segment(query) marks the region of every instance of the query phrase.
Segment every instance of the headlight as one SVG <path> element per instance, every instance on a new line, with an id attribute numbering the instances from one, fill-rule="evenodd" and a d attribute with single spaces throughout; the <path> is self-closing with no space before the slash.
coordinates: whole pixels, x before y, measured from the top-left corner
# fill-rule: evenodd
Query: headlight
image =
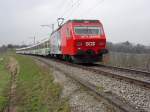
<path id="1" fill-rule="evenodd" d="M 99 42 L 98 45 L 100 46 L 104 46 L 105 44 L 105 42 Z"/>
<path id="2" fill-rule="evenodd" d="M 77 46 L 82 46 L 82 42 L 77 42 Z"/>

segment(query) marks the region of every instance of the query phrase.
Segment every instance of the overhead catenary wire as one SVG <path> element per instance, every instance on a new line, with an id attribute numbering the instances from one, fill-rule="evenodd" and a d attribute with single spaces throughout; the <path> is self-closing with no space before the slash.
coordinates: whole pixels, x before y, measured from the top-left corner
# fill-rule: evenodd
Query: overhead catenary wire
<path id="1" fill-rule="evenodd" d="M 59 11 L 58 14 L 55 18 L 55 20 L 57 20 L 57 18 L 62 17 L 63 18 L 64 16 L 65 20 L 66 20 L 70 18 L 71 18 L 72 14 L 73 16 L 74 14 L 81 5 L 81 2 L 82 4 L 83 0 L 65 0 L 67 1 L 61 0 L 58 5 L 58 8 L 60 8 L 60 13 Z M 99 1 L 95 3 L 97 4 L 95 4 L 91 7 L 89 8 L 85 11 L 81 13 L 79 12 L 82 10 L 79 11 L 77 15 L 79 16 L 86 17 L 84 16 L 89 16 L 90 13 L 105 1 L 103 0 L 96 0 Z M 51 21 L 51 24 L 48 25 L 55 24 L 56 26 L 57 22 L 57 21 L 54 22 L 54 19 L 52 23 Z M 61 6 L 62 8 L 59 7 Z"/>
<path id="2" fill-rule="evenodd" d="M 74 9 L 78 7 L 79 7 L 80 3 L 80 0 L 76 0 L 74 3 L 73 0 L 71 2 L 71 4 L 67 5 L 70 7 L 66 8 L 66 10 L 62 13 L 61 17 L 64 17 L 66 20 L 68 16 L 72 13 L 73 13 Z"/>
<path id="3" fill-rule="evenodd" d="M 93 6 L 89 8 L 85 11 L 82 13 L 78 15 L 80 16 L 84 16 L 86 14 L 87 15 L 88 13 L 88 15 L 95 9 L 99 6 L 105 1 L 103 0 L 96 0 L 99 2 L 96 2 Z"/>
<path id="4" fill-rule="evenodd" d="M 60 10 L 60 12 L 58 12 L 58 15 L 56 14 L 56 16 L 54 17 L 55 18 L 54 20 L 51 20 L 51 22 L 47 24 L 41 25 L 40 26 L 46 26 L 50 28 L 52 28 L 52 32 L 54 30 L 54 26 L 53 26 L 53 28 L 52 28 L 52 25 L 56 25 L 57 24 L 57 21 L 56 21 L 58 17 L 60 17 L 61 14 L 63 14 L 64 15 L 67 12 L 66 7 L 68 7 L 69 6 L 70 7 L 70 5 L 74 5 L 74 4 L 71 4 L 72 2 L 70 2 L 71 0 L 66 0 L 64 1 L 64 0 L 61 0 L 57 5 L 59 9 L 60 9 L 60 7 L 62 7 L 62 9 Z M 45 34 L 42 37 L 45 36 Z M 57 29 L 56 27 L 55 29 Z M 48 35 L 50 35 L 49 33 Z M 46 35 L 47 35 L 47 34 Z M 34 42 L 35 43 L 35 42 Z"/>
<path id="5" fill-rule="evenodd" d="M 52 22 L 45 25 L 49 26 L 49 29 L 51 25 L 51 29 L 53 24 L 54 26 L 52 27 L 57 26 L 58 22 L 57 24 L 57 19 L 62 16 L 59 15 L 61 15 L 65 12 L 67 11 L 65 10 L 68 5 L 70 4 L 70 0 L 64 0 L 66 1 L 62 0 L 58 3 L 58 7 L 57 5 L 58 9 L 60 9 L 60 10 L 56 15 L 53 20 L 50 21 Z M 61 9 L 59 8 L 62 7 Z"/>
<path id="6" fill-rule="evenodd" d="M 60 11 L 55 19 L 56 20 L 61 17 L 62 18 L 66 19 L 65 20 L 66 22 L 66 20 L 71 18 L 72 14 L 73 16 L 74 14 L 80 6 L 82 1 L 84 0 L 66 0 L 65 2 L 63 1 L 60 2 L 59 6 L 63 5 L 62 6 L 62 9 L 61 7 Z M 81 13 L 79 11 L 77 15 L 79 16 L 86 17 L 84 16 L 89 16 L 90 13 L 105 1 L 103 0 L 96 0 L 99 2 L 96 2 L 93 6 L 89 8 L 85 11 Z M 57 22 L 54 22 L 56 23 L 52 23 L 56 25 Z"/>
<path id="7" fill-rule="evenodd" d="M 53 22 L 51 22 L 49 25 L 52 25 L 53 24 L 54 26 L 53 27 L 54 27 L 54 29 L 57 29 L 57 27 L 59 27 L 59 26 L 57 26 L 58 25 L 58 22 L 57 21 L 58 18 L 62 17 L 62 15 L 64 15 L 66 13 L 67 10 L 66 10 L 66 7 L 67 7 L 71 5 L 71 3 L 70 0 L 65 0 L 66 1 L 63 0 L 58 4 L 58 8 L 60 11 L 56 14 L 56 16 L 54 17 L 55 19 L 53 20 Z M 55 27 L 56 25 L 57 27 Z M 60 8 L 60 7 L 62 7 Z"/>
<path id="8" fill-rule="evenodd" d="M 71 4 L 73 5 L 69 7 L 63 15 L 64 18 L 67 19 L 71 18 L 71 17 L 78 9 L 81 4 L 81 2 L 84 0 L 78 0 L 74 3 Z M 87 9 L 85 9 L 87 10 L 81 13 L 79 12 L 82 10 L 78 11 L 77 16 L 83 17 L 86 18 L 84 17 L 89 17 L 90 13 L 95 9 L 101 5 L 104 1 L 105 0 L 96 0 L 97 2 L 91 7 Z"/>
<path id="9" fill-rule="evenodd" d="M 56 17 L 58 18 L 63 16 L 67 11 L 66 9 L 69 9 L 67 7 L 71 5 L 71 1 L 70 3 L 71 0 L 67 0 L 63 3 L 65 4 L 61 4 L 61 8 L 59 7 L 57 8 L 60 8 L 60 12 L 58 16 Z"/>
<path id="10" fill-rule="evenodd" d="M 67 14 L 63 16 L 67 19 L 73 15 L 74 13 L 79 7 L 81 3 L 81 0 L 77 0 L 74 4 L 73 2 L 71 9 L 66 13 Z"/>

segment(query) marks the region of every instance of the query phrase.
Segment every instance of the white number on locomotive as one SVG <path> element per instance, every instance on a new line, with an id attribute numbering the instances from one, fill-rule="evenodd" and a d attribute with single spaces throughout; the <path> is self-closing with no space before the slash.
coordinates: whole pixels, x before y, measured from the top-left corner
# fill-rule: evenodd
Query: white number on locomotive
<path id="1" fill-rule="evenodd" d="M 95 42 L 86 42 L 86 46 L 95 46 Z"/>

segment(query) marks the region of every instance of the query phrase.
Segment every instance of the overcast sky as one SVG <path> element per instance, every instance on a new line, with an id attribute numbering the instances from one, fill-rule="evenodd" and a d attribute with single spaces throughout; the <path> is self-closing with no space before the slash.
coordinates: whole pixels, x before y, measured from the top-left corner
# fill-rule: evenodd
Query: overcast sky
<path id="1" fill-rule="evenodd" d="M 51 29 L 47 27 L 41 27 L 40 25 L 46 24 L 50 24 L 55 23 L 55 28 L 57 27 L 56 18 L 61 17 L 65 17 L 66 20 L 71 19 L 99 19 L 103 23 L 105 32 L 107 37 L 107 40 L 113 42 L 118 42 L 129 41 L 135 43 L 139 43 L 147 45 L 150 45 L 150 0 L 0 0 L 0 45 L 9 43 L 14 44 L 30 44 L 33 40 L 33 36 L 35 36 L 37 41 L 46 38 L 51 33 Z"/>

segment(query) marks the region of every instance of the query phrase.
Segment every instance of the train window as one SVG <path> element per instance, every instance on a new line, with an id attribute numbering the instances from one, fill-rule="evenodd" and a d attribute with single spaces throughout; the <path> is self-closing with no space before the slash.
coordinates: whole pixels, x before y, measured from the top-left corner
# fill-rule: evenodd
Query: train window
<path id="1" fill-rule="evenodd" d="M 102 35 L 102 28 L 95 26 L 78 26 L 74 28 L 75 33 L 78 35 Z"/>
<path id="2" fill-rule="evenodd" d="M 70 32 L 69 28 L 67 28 L 66 33 L 67 38 L 69 39 L 71 36 L 70 37 Z"/>
<path id="3" fill-rule="evenodd" d="M 46 48 L 47 48 L 46 42 L 43 43 L 45 49 Z"/>
<path id="4" fill-rule="evenodd" d="M 43 48 L 45 48 L 45 44 L 43 42 L 42 47 Z"/>
<path id="5" fill-rule="evenodd" d="M 47 43 L 47 47 L 48 49 L 50 45 L 49 44 L 49 40 Z"/>
<path id="6" fill-rule="evenodd" d="M 46 41 L 46 42 L 45 45 L 46 43 L 46 48 L 48 48 L 48 41 Z"/>
<path id="7" fill-rule="evenodd" d="M 45 42 L 45 47 L 48 48 L 48 41 Z"/>
<path id="8" fill-rule="evenodd" d="M 45 48 L 45 43 L 42 43 L 42 48 Z"/>

